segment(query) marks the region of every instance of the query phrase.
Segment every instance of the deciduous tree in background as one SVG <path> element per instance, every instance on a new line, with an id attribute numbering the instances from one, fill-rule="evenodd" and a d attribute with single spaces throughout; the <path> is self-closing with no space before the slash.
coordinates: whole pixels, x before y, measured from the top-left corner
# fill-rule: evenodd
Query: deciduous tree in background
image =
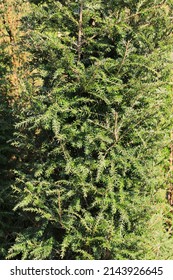
<path id="1" fill-rule="evenodd" d="M 18 156 L 16 148 L 11 145 L 14 130 L 15 118 L 18 113 L 15 103 L 21 95 L 22 89 L 22 81 L 28 74 L 26 70 L 23 66 L 23 63 L 27 61 L 28 57 L 27 53 L 21 50 L 20 45 L 22 32 L 20 28 L 21 26 L 21 18 L 25 13 L 28 6 L 27 2 L 10 0 L 3 0 L 0 4 L 0 230 L 0 259 L 4 258 L 7 254 L 7 250 L 14 242 L 18 228 L 21 220 L 13 210 L 15 202 L 11 186 L 14 181 L 14 166 L 17 167 L 16 165 Z"/>

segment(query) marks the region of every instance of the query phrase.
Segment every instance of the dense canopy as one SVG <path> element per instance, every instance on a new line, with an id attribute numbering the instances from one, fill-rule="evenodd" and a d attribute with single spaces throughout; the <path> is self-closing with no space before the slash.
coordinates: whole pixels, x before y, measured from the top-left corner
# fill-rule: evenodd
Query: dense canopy
<path id="1" fill-rule="evenodd" d="M 172 52 L 173 0 L 161 0 L 112 0 L 40 1 L 2 0 L 0 6 L 1 10 L 0 31 L 0 144 L 0 253 L 1 259 L 125 259 L 173 259 L 173 240 L 172 191 L 173 130 L 172 65 Z"/>

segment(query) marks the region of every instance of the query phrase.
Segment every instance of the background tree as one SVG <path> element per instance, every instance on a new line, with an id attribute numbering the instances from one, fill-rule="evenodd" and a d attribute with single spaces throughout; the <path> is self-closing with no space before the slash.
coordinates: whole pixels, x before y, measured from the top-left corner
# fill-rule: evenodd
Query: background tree
<path id="1" fill-rule="evenodd" d="M 15 118 L 17 113 L 15 103 L 21 94 L 22 88 L 21 78 L 24 77 L 24 69 L 22 69 L 22 65 L 27 59 L 27 54 L 19 50 L 19 43 L 21 39 L 22 32 L 20 29 L 21 24 L 20 19 L 25 12 L 28 5 L 19 0 L 16 1 L 12 0 L 3 0 L 0 4 L 0 230 L 0 258 L 5 258 L 8 249 L 14 242 L 16 235 L 16 233 L 21 226 L 19 226 L 21 219 L 13 210 L 15 202 L 11 186 L 14 182 L 15 178 L 13 170 L 14 170 L 14 165 L 17 169 L 18 157 L 18 151 L 11 144 L 14 131 Z M 25 72 L 25 78 L 27 73 Z"/>

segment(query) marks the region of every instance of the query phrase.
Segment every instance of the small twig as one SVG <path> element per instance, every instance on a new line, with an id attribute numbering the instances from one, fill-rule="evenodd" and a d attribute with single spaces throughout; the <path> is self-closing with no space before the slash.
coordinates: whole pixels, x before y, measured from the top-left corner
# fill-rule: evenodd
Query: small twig
<path id="1" fill-rule="evenodd" d="M 127 42 L 125 51 L 123 59 L 119 68 L 118 73 L 119 75 L 120 69 L 121 71 L 123 64 L 124 66 L 125 60 L 126 58 L 128 53 L 129 45 L 131 41 L 132 40 L 128 40 Z"/>
<path id="2" fill-rule="evenodd" d="M 84 39 L 82 43 L 81 41 L 81 45 L 82 45 L 95 38 L 98 34 L 97 33 L 87 39 L 85 41 Z"/>
<path id="3" fill-rule="evenodd" d="M 61 202 L 60 189 L 58 192 L 58 202 L 59 216 L 59 222 L 62 227 L 63 229 L 64 227 L 64 226 L 62 222 L 62 211 Z"/>
<path id="4" fill-rule="evenodd" d="M 118 114 L 116 111 L 114 114 L 115 121 L 114 124 L 114 134 L 115 140 L 117 143 L 118 139 Z"/>
<path id="5" fill-rule="evenodd" d="M 116 112 L 114 112 L 114 137 L 115 141 L 106 151 L 104 155 L 104 159 L 105 159 L 110 150 L 115 146 L 118 141 L 119 137 L 118 132 L 119 132 L 118 123 L 118 113 Z"/>

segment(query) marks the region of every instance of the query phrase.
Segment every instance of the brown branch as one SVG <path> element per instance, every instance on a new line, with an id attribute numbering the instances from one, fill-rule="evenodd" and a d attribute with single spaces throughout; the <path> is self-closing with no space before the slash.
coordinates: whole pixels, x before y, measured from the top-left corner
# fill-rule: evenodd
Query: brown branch
<path id="1" fill-rule="evenodd" d="M 120 66 L 118 71 L 117 74 L 119 74 L 119 73 L 122 68 L 122 67 L 124 64 L 128 53 L 129 45 L 131 41 L 132 40 L 128 40 L 126 44 L 126 47 L 123 59 Z"/>
<path id="2" fill-rule="evenodd" d="M 82 0 L 80 6 L 79 14 L 79 18 L 78 33 L 78 44 L 77 48 L 78 54 L 78 60 L 79 62 L 81 58 L 81 54 L 82 40 L 82 31 L 83 15 L 83 0 Z"/>
<path id="3" fill-rule="evenodd" d="M 118 114 L 116 111 L 114 114 L 115 121 L 114 124 L 114 134 L 115 140 L 117 143 L 118 139 Z"/>
<path id="4" fill-rule="evenodd" d="M 87 39 L 82 41 L 81 44 L 82 45 L 95 38 L 98 34 L 97 32 L 96 34 L 95 34 Z"/>

